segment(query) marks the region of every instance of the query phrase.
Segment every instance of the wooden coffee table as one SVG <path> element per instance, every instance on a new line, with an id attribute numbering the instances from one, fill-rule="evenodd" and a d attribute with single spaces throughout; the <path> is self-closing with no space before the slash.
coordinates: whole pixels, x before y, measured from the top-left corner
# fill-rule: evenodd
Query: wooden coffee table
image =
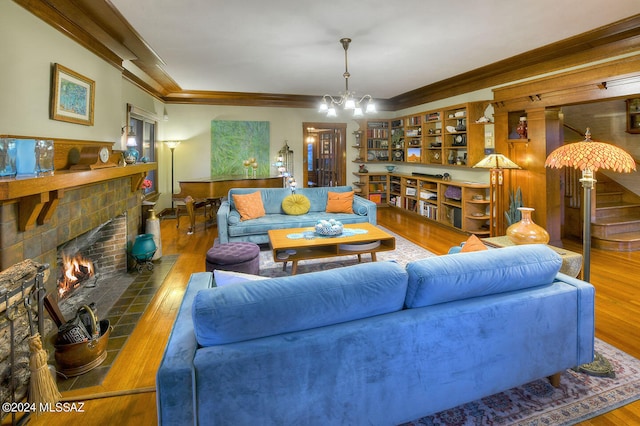
<path id="1" fill-rule="evenodd" d="M 395 237 L 368 222 L 365 223 L 343 225 L 345 229 L 353 229 L 356 234 L 347 236 L 323 237 L 316 234 L 314 238 L 308 240 L 303 236 L 305 232 L 314 232 L 314 227 L 280 229 L 268 231 L 270 246 L 273 253 L 274 262 L 284 262 L 283 271 L 287 267 L 287 262 L 292 261 L 291 275 L 296 275 L 298 261 L 339 256 L 357 255 L 360 262 L 363 253 L 370 253 L 372 261 L 376 261 L 376 252 L 395 250 Z M 301 238 L 289 238 L 293 235 Z"/>

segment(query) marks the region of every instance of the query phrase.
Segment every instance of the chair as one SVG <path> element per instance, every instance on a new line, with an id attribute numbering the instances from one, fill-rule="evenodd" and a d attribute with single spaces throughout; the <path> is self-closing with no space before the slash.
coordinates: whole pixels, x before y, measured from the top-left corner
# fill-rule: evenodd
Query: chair
<path id="1" fill-rule="evenodd" d="M 187 234 L 191 235 L 195 230 L 195 217 L 197 209 L 202 209 L 205 220 L 205 230 L 207 226 L 207 223 L 215 220 L 215 212 L 220 204 L 220 198 L 210 199 L 210 198 L 199 200 L 195 200 L 192 196 L 188 196 L 182 201 L 175 201 L 176 209 L 176 219 L 177 223 L 176 227 L 180 228 L 180 218 L 183 216 L 189 216 L 189 221 L 190 225 Z"/>

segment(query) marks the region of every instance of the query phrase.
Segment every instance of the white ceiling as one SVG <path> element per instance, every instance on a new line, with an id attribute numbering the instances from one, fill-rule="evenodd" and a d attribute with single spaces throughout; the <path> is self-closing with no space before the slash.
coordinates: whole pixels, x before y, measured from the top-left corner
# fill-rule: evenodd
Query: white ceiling
<path id="1" fill-rule="evenodd" d="M 428 0 L 178 0 L 109 0 L 165 63 L 164 70 L 185 90 L 199 90 L 313 95 L 334 94 L 344 90 L 344 52 L 339 39 L 347 36 L 353 40 L 348 52 L 351 89 L 363 96 L 366 92 L 377 98 L 389 98 L 492 63 L 614 22 L 640 13 L 639 0 Z"/>

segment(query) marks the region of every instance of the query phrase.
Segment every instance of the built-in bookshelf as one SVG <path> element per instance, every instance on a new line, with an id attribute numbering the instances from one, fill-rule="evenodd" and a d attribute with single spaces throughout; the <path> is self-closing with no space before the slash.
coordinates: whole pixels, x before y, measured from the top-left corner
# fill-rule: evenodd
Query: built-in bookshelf
<path id="1" fill-rule="evenodd" d="M 381 205 L 388 205 L 389 201 L 389 173 L 365 173 L 355 172 L 353 173 L 357 178 L 357 180 L 353 182 L 353 187 L 356 194 Z"/>
<path id="2" fill-rule="evenodd" d="M 488 102 L 482 101 L 461 104 L 390 120 L 363 120 L 361 126 L 366 128 L 367 144 L 357 156 L 365 162 L 394 162 L 463 167 L 471 167 L 485 157 L 485 122 L 475 123 L 483 115 Z"/>
<path id="3" fill-rule="evenodd" d="M 360 155 L 360 157 L 364 158 L 368 161 L 388 161 L 389 157 L 390 123 L 388 120 L 379 120 L 375 121 L 367 121 L 366 128 L 366 155 Z"/>
<path id="4" fill-rule="evenodd" d="M 426 219 L 467 232 L 488 237 L 491 233 L 492 216 L 492 208 L 489 196 L 489 185 L 481 183 L 448 181 L 442 179 L 413 175 L 394 173 L 354 173 L 359 177 L 358 184 L 366 188 L 360 195 L 380 204 L 403 209 L 414 213 Z"/>

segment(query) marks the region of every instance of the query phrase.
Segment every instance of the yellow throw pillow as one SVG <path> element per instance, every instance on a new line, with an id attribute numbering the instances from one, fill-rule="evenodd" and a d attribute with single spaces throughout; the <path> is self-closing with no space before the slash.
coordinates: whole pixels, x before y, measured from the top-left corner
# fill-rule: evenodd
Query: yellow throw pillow
<path id="1" fill-rule="evenodd" d="M 328 213 L 353 213 L 352 204 L 353 206 L 353 201 L 354 191 L 353 191 L 339 193 L 337 192 L 328 192 L 328 197 L 326 211 Z"/>
<path id="2" fill-rule="evenodd" d="M 299 194 L 291 194 L 283 199 L 282 204 L 282 208 L 285 213 L 289 215 L 299 215 L 306 214 L 310 209 L 311 205 L 310 201 L 306 196 Z"/>
<path id="3" fill-rule="evenodd" d="M 242 221 L 259 218 L 260 217 L 265 216 L 265 212 L 260 191 L 248 194 L 232 194 L 232 195 L 236 210 L 240 213 L 240 220 Z"/>
<path id="4" fill-rule="evenodd" d="M 482 251 L 488 249 L 476 235 L 471 235 L 462 247 L 460 251 L 461 253 L 464 252 Z"/>

